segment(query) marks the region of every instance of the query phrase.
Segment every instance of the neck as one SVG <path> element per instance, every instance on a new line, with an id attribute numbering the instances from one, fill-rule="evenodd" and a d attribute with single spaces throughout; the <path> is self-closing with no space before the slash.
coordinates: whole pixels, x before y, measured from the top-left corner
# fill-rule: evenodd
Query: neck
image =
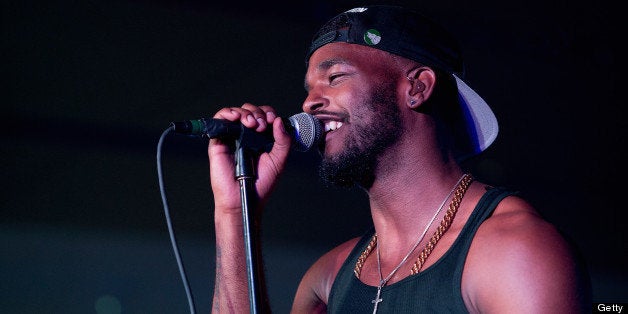
<path id="1" fill-rule="evenodd" d="M 375 182 L 368 191 L 372 217 L 377 234 L 382 256 L 398 260 L 416 241 L 415 235 L 419 235 L 429 223 L 440 206 L 462 176 L 463 172 L 453 160 L 446 162 L 439 156 L 429 158 L 404 154 L 402 158 L 389 158 L 385 160 L 395 160 L 394 165 L 386 165 L 386 163 L 380 163 Z"/>

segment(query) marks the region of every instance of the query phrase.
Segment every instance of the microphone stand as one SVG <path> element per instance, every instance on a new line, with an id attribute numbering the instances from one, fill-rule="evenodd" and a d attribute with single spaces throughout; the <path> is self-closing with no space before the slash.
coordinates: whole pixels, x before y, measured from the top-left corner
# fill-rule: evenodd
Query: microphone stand
<path id="1" fill-rule="evenodd" d="M 236 166 L 235 175 L 240 184 L 240 193 L 242 209 L 244 239 L 247 270 L 247 276 L 249 292 L 250 310 L 251 314 L 262 313 L 266 305 L 263 298 L 265 295 L 263 277 L 263 267 L 261 250 L 261 246 L 255 232 L 259 230 L 259 225 L 254 213 L 260 200 L 255 190 L 256 170 L 256 161 L 262 151 L 267 151 L 272 145 L 272 142 L 268 148 L 268 142 L 263 140 L 254 132 L 243 126 L 239 139 L 236 140 L 235 157 Z"/>

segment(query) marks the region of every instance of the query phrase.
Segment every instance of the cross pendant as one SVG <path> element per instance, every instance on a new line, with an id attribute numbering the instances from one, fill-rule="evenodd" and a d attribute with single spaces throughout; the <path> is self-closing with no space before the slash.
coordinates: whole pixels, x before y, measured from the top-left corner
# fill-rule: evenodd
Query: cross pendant
<path id="1" fill-rule="evenodd" d="M 372 300 L 372 304 L 373 302 L 374 304 L 373 314 L 376 314 L 378 306 L 379 303 L 383 301 L 383 300 L 384 299 L 380 298 L 382 286 L 381 283 L 378 287 L 377 294 L 374 300 Z"/>

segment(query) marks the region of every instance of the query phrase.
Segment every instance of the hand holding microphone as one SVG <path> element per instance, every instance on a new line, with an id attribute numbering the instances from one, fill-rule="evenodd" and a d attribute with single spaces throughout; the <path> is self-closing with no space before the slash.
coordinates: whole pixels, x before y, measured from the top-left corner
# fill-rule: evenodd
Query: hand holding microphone
<path id="1" fill-rule="evenodd" d="M 313 116 L 303 112 L 285 119 L 279 118 L 272 107 L 266 106 L 257 106 L 247 103 L 240 107 L 232 107 L 220 109 L 212 118 L 204 118 L 170 123 L 176 133 L 210 137 L 208 150 L 211 184 L 214 195 L 216 213 L 217 217 L 233 216 L 238 217 L 242 216 L 240 202 L 239 185 L 234 175 L 237 168 L 234 160 L 233 141 L 243 137 L 254 138 L 266 148 L 259 156 L 256 167 L 255 189 L 263 203 L 275 186 L 279 174 L 283 172 L 290 149 L 303 152 L 317 146 L 323 136 L 321 122 Z"/>
<path id="2" fill-rule="evenodd" d="M 267 124 L 272 122 L 276 116 L 274 111 L 268 111 L 261 117 L 259 113 L 257 117 L 251 112 L 249 113 L 231 108 L 225 108 L 215 115 L 219 117 L 239 118 L 241 122 L 220 118 L 203 118 L 192 120 L 188 120 L 171 123 L 175 132 L 182 134 L 206 136 L 210 138 L 227 139 L 236 139 L 241 136 L 243 132 L 255 132 L 249 128 L 252 128 L 258 133 L 256 140 L 263 145 L 271 145 L 274 141 L 272 129 L 267 128 Z M 321 122 L 310 114 L 303 112 L 294 115 L 286 119 L 282 119 L 285 130 L 291 136 L 294 150 L 302 152 L 308 151 L 319 143 L 322 137 L 323 129 Z M 220 112 L 229 110 L 223 113 Z"/>

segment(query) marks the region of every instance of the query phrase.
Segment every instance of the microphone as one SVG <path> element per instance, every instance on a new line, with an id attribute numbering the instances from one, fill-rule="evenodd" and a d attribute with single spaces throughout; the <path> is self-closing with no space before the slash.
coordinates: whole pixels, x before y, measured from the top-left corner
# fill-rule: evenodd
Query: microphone
<path id="1" fill-rule="evenodd" d="M 271 146 L 274 141 L 272 134 L 272 128 L 270 127 L 264 132 L 259 133 L 244 126 L 238 121 L 230 121 L 222 119 L 200 118 L 200 119 L 171 122 L 174 132 L 181 134 L 190 135 L 206 136 L 209 138 L 232 139 L 236 139 L 244 134 L 251 137 L 263 146 Z M 301 112 L 286 119 L 282 118 L 286 130 L 291 136 L 293 140 L 293 149 L 300 152 L 306 152 L 319 143 L 323 137 L 323 129 L 322 122 L 313 116 L 305 112 Z"/>

